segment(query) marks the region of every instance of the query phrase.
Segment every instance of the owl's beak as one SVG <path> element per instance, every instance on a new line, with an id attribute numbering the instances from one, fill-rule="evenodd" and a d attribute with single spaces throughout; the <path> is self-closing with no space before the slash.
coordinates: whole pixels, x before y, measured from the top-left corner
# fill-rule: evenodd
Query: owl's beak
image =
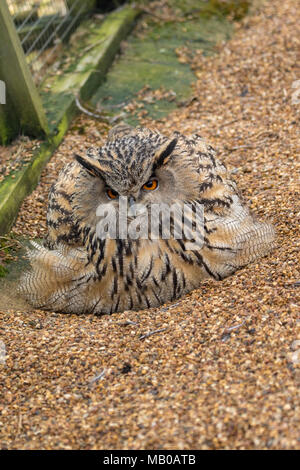
<path id="1" fill-rule="evenodd" d="M 129 208 L 128 210 L 128 214 L 130 217 L 134 217 L 136 215 L 135 212 L 135 198 L 133 196 L 129 196 L 128 199 Z"/>
<path id="2" fill-rule="evenodd" d="M 134 197 L 133 196 L 129 196 L 128 201 L 129 205 L 129 209 L 130 208 L 135 205 L 135 201 L 136 202 Z"/>

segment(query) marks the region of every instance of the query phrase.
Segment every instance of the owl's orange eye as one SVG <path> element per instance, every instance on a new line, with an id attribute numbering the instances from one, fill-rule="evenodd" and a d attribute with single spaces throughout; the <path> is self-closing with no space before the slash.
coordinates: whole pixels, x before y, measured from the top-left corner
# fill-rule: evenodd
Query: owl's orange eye
<path id="1" fill-rule="evenodd" d="M 147 182 L 147 183 L 143 185 L 143 189 L 146 190 L 150 191 L 153 190 L 157 189 L 158 185 L 158 180 L 156 179 L 152 179 Z"/>
<path id="2" fill-rule="evenodd" d="M 116 199 L 118 197 L 118 193 L 112 189 L 108 189 L 107 192 L 108 197 L 111 199 Z"/>

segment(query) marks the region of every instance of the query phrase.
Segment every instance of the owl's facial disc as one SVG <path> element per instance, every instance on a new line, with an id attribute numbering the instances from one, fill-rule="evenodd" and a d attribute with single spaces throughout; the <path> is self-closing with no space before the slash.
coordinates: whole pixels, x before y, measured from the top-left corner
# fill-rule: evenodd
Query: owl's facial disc
<path id="1" fill-rule="evenodd" d="M 76 160 L 81 166 L 94 180 L 93 186 L 97 185 L 107 200 L 118 202 L 119 196 L 133 197 L 137 203 L 148 204 L 159 202 L 159 192 L 155 193 L 159 189 L 165 190 L 166 184 L 170 178 L 166 177 L 168 173 L 169 164 L 173 152 L 177 144 L 177 138 L 171 139 L 164 138 L 158 143 L 156 133 L 153 139 L 153 146 L 151 141 L 130 137 L 110 142 L 98 149 L 89 149 L 85 155 L 75 155 Z M 96 180 L 101 179 L 101 184 L 98 186 Z"/>

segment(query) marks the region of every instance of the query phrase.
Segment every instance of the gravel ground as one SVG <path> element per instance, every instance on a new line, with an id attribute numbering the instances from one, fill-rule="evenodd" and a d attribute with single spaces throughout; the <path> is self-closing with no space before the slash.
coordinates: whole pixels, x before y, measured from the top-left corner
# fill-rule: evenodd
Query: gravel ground
<path id="1" fill-rule="evenodd" d="M 102 317 L 66 315 L 23 308 L 5 308 L 1 317 L 1 331 L 7 354 L 6 365 L 0 350 L 2 382 L 0 392 L 0 433 L 3 449 L 299 449 L 299 371 L 300 355 L 299 310 L 299 142 L 300 106 L 293 83 L 300 78 L 300 11 L 295 0 L 269 0 L 254 14 L 239 24 L 233 40 L 219 46 L 219 55 L 211 58 L 203 57 L 200 52 L 193 57 L 181 51 L 181 59 L 190 61 L 198 79 L 192 100 L 163 121 L 150 123 L 167 133 L 175 129 L 187 133 L 198 131 L 218 149 L 220 156 L 234 173 L 239 185 L 255 212 L 275 223 L 278 235 L 278 247 L 274 253 L 221 282 L 205 281 L 202 287 L 174 304 L 139 312 L 128 312 Z M 78 149 L 101 143 L 107 132 L 107 125 L 79 117 L 44 172 L 39 187 L 24 203 L 13 232 L 31 237 L 45 234 L 45 208 L 47 193 L 59 170 Z"/>

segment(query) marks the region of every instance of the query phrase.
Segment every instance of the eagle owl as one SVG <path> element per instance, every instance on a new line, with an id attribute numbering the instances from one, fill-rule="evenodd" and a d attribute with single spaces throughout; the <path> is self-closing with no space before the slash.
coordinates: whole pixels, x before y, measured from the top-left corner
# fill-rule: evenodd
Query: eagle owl
<path id="1" fill-rule="evenodd" d="M 101 314 L 156 307 L 168 301 L 172 301 L 200 286 L 202 280 L 208 278 L 220 280 L 231 274 L 239 268 L 268 253 L 274 245 L 274 228 L 270 225 L 256 220 L 245 205 L 224 165 L 216 158 L 215 151 L 197 134 L 187 137 L 176 131 L 170 139 L 157 131 L 144 128 L 133 128 L 123 124 L 115 127 L 110 131 L 106 144 L 100 148 L 89 149 L 86 155 L 79 155 L 61 171 L 57 181 L 50 190 L 47 217 L 48 233 L 43 245 L 34 243 L 35 249 L 29 252 L 31 268 L 23 277 L 20 290 L 28 301 L 35 307 L 68 313 L 90 313 Z M 99 210 L 104 207 L 111 207 L 111 213 L 119 215 L 121 199 L 128 201 L 125 223 L 131 224 L 137 214 L 131 209 L 140 205 L 150 218 L 150 208 L 163 203 L 165 207 L 182 207 L 185 203 L 190 209 L 191 223 L 199 223 L 202 243 L 194 245 L 195 241 L 187 236 L 175 237 L 171 229 L 171 236 L 164 238 L 161 229 L 163 218 L 159 219 L 159 237 L 152 237 L 148 226 L 145 237 L 121 236 L 119 230 L 114 238 L 99 236 Z M 183 216 L 170 213 L 170 226 L 174 228 L 177 216 L 182 222 Z M 196 218 L 195 206 L 203 208 L 202 218 Z"/>

